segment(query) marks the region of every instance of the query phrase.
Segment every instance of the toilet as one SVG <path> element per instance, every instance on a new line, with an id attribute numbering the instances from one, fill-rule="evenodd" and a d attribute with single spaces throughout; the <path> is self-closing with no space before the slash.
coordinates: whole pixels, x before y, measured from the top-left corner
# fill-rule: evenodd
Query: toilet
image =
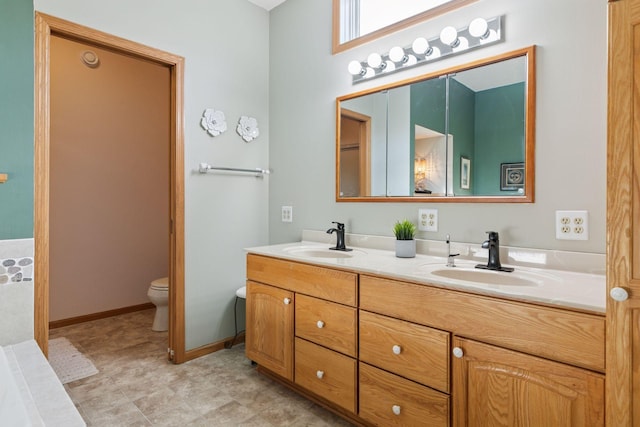
<path id="1" fill-rule="evenodd" d="M 150 300 L 156 307 L 156 312 L 152 327 L 153 331 L 168 331 L 168 290 L 169 282 L 168 277 L 164 277 L 152 281 L 147 294 Z"/>

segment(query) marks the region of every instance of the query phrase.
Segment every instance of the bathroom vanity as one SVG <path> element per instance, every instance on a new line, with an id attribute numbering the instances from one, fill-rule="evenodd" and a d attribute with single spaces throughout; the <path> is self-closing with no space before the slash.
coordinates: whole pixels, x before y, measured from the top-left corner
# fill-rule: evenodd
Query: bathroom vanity
<path id="1" fill-rule="evenodd" d="M 251 248 L 247 257 L 247 299 L 246 354 L 263 372 L 355 423 L 365 425 L 423 425 L 436 426 L 509 425 L 604 426 L 605 339 L 604 280 L 596 275 L 554 271 L 550 273 L 525 268 L 512 282 L 473 284 L 467 276 L 469 263 L 462 262 L 451 278 L 433 274 L 446 271 L 441 257 L 421 255 L 411 260 L 398 260 L 389 251 L 354 249 L 353 254 L 344 255 L 315 244 L 296 244 Z M 545 295 L 546 280 L 554 287 L 562 286 L 557 280 L 572 281 L 570 287 L 578 286 L 578 300 L 572 300 L 575 288 L 568 292 L 556 289 Z M 601 284 L 602 297 L 594 296 Z"/>

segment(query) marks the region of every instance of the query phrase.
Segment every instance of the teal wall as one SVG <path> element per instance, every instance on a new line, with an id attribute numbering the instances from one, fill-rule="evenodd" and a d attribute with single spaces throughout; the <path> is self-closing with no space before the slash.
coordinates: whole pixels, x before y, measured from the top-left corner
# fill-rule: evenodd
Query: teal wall
<path id="1" fill-rule="evenodd" d="M 519 83 L 489 90 L 475 92 L 453 79 L 450 79 L 449 120 L 450 133 L 453 137 L 453 190 L 456 195 L 502 195 L 517 194 L 517 191 L 500 191 L 500 163 L 514 163 L 524 161 L 525 98 L 524 100 L 525 84 Z M 445 79 L 432 79 L 411 86 L 411 141 L 415 141 L 415 124 L 445 134 Z M 470 189 L 460 189 L 460 160 L 462 156 L 471 160 L 471 174 Z"/>
<path id="2" fill-rule="evenodd" d="M 490 195 L 501 195 L 518 194 L 517 191 L 500 191 L 500 163 L 515 163 L 524 161 L 525 99 L 525 82 L 511 85 L 479 92 L 476 93 L 475 120 L 475 152 L 474 157 L 477 164 L 481 164 L 482 168 L 472 168 L 475 183 L 474 190 L 477 194 Z"/>
<path id="3" fill-rule="evenodd" d="M 444 79 L 436 78 L 412 84 L 410 92 L 410 152 L 413 156 L 409 160 L 411 166 L 410 171 L 410 188 L 414 188 L 414 170 L 415 136 L 415 124 L 445 134 L 445 121 L 446 85 Z"/>
<path id="4" fill-rule="evenodd" d="M 450 134 L 453 135 L 453 190 L 455 195 L 466 195 L 483 194 L 477 191 L 474 177 L 474 173 L 481 165 L 477 160 L 474 153 L 475 139 L 474 131 L 476 119 L 475 112 L 476 101 L 474 92 L 453 78 L 450 79 L 449 122 Z M 460 189 L 460 182 L 461 156 L 471 160 L 471 173 L 469 189 Z"/>
<path id="5" fill-rule="evenodd" d="M 0 0 L 0 68 L 0 173 L 7 173 L 9 177 L 8 181 L 0 186 L 0 240 L 33 237 L 33 195 L 34 180 L 33 176 L 34 142 L 34 18 L 33 0 Z"/>

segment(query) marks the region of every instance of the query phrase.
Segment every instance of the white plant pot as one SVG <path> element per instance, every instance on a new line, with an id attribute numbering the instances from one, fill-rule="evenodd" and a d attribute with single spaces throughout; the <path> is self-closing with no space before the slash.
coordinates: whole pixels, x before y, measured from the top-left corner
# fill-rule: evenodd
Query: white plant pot
<path id="1" fill-rule="evenodd" d="M 415 257 L 416 253 L 416 240 L 396 240 L 396 257 L 403 258 L 411 258 Z"/>

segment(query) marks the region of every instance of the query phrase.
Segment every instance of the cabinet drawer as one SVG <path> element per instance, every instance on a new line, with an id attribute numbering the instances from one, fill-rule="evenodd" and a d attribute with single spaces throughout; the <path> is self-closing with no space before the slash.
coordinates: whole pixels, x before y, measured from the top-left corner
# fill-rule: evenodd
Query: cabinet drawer
<path id="1" fill-rule="evenodd" d="M 317 395 L 355 414 L 356 406 L 356 360 L 299 338 L 295 338 L 295 383 L 303 387 Z"/>
<path id="2" fill-rule="evenodd" d="M 360 308 L 366 310 L 450 331 L 454 334 L 469 337 L 485 342 L 594 370 L 604 372 L 605 334 L 605 317 L 559 309 L 471 294 L 434 287 L 363 275 L 360 278 Z"/>
<path id="3" fill-rule="evenodd" d="M 423 326 L 360 310 L 360 327 L 359 331 L 360 351 L 360 360 L 445 392 L 449 392 L 449 345 L 450 337 L 449 333 Z"/>
<path id="4" fill-rule="evenodd" d="M 296 298 L 295 315 L 295 335 L 345 354 L 356 357 L 356 340 L 357 312 L 355 308 L 299 294 Z"/>
<path id="5" fill-rule="evenodd" d="M 359 416 L 368 421 L 381 426 L 431 426 L 436 427 L 449 425 L 449 396 L 418 384 L 368 365 L 361 362 L 359 372 Z"/>
<path id="6" fill-rule="evenodd" d="M 347 305 L 356 306 L 357 302 L 357 274 L 295 262 L 286 261 L 252 254 L 247 254 L 247 278 L 251 280 L 273 285 L 278 287 Z"/>

